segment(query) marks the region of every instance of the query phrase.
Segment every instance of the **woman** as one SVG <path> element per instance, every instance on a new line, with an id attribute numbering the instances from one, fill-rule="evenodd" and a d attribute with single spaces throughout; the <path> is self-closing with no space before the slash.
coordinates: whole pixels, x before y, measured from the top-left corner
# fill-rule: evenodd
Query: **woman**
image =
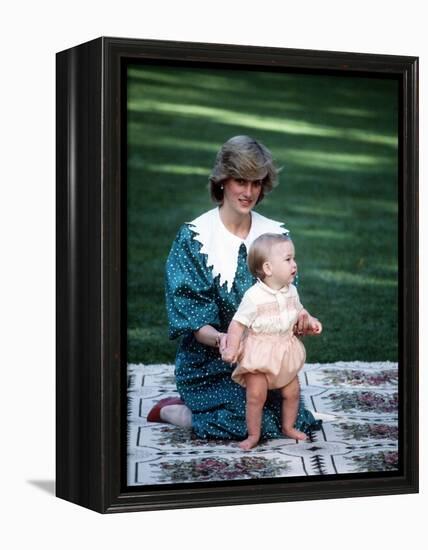
<path id="1" fill-rule="evenodd" d="M 268 219 L 252 210 L 275 185 L 277 176 L 271 153 L 259 142 L 247 136 L 236 136 L 227 141 L 219 151 L 210 179 L 211 196 L 218 206 L 181 227 L 172 246 L 166 265 L 166 298 L 170 339 L 183 336 L 177 353 L 175 371 L 177 386 L 181 399 L 169 398 L 161 400 L 148 414 L 148 421 L 168 422 L 185 427 L 191 427 L 198 438 L 242 439 L 246 436 L 245 389 L 231 379 L 232 366 L 221 360 L 220 352 L 226 347 L 226 334 L 228 326 L 246 290 L 256 282 L 246 266 L 247 252 L 253 240 L 263 233 L 288 233 L 281 223 Z M 261 433 L 263 438 L 281 437 L 281 396 L 275 391 L 271 391 L 264 407 Z M 295 428 L 305 432 L 318 428 L 319 424 L 301 402 Z M 302 335 L 308 328 L 308 313 L 302 310 L 297 323 L 297 329 Z"/>

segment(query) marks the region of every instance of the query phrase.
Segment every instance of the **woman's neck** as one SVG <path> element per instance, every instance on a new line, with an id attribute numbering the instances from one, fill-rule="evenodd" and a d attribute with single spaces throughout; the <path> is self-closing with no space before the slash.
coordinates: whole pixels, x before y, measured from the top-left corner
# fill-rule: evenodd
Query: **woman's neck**
<path id="1" fill-rule="evenodd" d="M 219 214 L 222 222 L 225 227 L 233 234 L 240 238 L 245 239 L 248 235 L 250 231 L 252 218 L 251 217 L 251 212 L 247 214 L 240 214 L 228 208 L 226 204 L 224 204 L 219 207 Z"/>

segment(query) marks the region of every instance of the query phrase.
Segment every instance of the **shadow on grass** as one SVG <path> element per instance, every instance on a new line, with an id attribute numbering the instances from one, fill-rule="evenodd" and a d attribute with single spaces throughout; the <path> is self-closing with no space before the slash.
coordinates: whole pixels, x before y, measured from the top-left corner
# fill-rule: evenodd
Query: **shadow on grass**
<path id="1" fill-rule="evenodd" d="M 317 354 L 313 361 L 397 359 L 397 348 L 397 86 L 393 80 L 335 77 L 242 71 L 208 71 L 171 68 L 132 67 L 129 80 L 128 177 L 128 353 L 130 362 L 173 362 L 177 343 L 168 341 L 163 287 L 164 265 L 171 243 L 180 225 L 212 207 L 208 198 L 208 177 L 219 146 L 231 136 L 244 133 L 255 136 L 269 147 L 282 170 L 279 185 L 257 208 L 260 213 L 284 222 L 294 238 L 301 275 L 301 292 L 309 309 L 322 320 L 326 329 L 322 337 L 308 342 L 308 350 Z"/>

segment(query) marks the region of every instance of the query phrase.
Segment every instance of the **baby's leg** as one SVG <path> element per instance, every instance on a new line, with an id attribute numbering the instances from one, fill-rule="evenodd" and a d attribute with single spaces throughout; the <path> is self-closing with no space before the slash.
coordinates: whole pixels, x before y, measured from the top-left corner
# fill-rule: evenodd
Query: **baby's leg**
<path id="1" fill-rule="evenodd" d="M 281 389 L 282 399 L 283 397 L 282 406 L 282 433 L 293 439 L 302 440 L 308 439 L 304 433 L 294 428 L 297 417 L 300 395 L 300 388 L 297 375 L 289 384 Z"/>
<path id="2" fill-rule="evenodd" d="M 248 435 L 247 439 L 246 439 L 239 444 L 240 448 L 244 450 L 248 450 L 257 445 L 260 438 L 261 430 L 261 424 L 263 408 L 266 400 L 268 387 L 266 378 L 264 374 L 248 374 L 245 376 L 246 386 L 246 416 Z"/>

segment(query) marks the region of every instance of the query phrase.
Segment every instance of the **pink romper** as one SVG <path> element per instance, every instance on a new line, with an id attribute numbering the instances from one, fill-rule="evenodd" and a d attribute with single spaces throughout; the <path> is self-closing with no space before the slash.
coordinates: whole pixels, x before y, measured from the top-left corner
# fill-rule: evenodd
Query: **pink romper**
<path id="1" fill-rule="evenodd" d="M 306 356 L 305 348 L 302 343 L 294 334 L 293 329 L 299 313 L 303 307 L 300 302 L 296 287 L 291 284 L 278 290 L 271 289 L 260 280 L 247 291 L 233 319 L 246 326 L 247 330 L 238 357 L 238 365 L 232 373 L 232 380 L 245 387 L 245 374 L 252 373 L 264 373 L 268 382 L 268 389 L 280 388 L 289 384 L 295 377 L 304 364 Z"/>

